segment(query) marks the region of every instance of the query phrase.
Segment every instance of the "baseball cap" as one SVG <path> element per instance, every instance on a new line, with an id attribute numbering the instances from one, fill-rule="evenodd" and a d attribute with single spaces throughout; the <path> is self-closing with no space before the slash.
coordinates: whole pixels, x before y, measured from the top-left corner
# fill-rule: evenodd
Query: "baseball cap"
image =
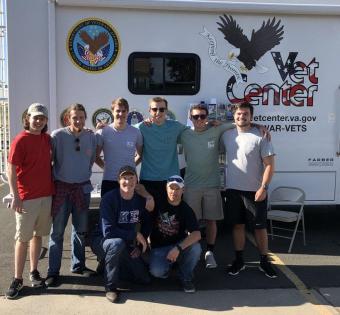
<path id="1" fill-rule="evenodd" d="M 182 177 L 177 175 L 172 175 L 174 176 L 169 177 L 167 181 L 167 186 L 171 186 L 169 185 L 174 184 L 176 185 L 180 188 L 183 188 L 184 186 L 184 181 Z"/>
<path id="2" fill-rule="evenodd" d="M 32 117 L 40 115 L 42 115 L 48 118 L 48 109 L 42 104 L 38 103 L 34 103 L 30 105 L 28 109 L 27 114 L 31 116 Z"/>
<path id="3" fill-rule="evenodd" d="M 131 166 L 127 165 L 122 167 L 121 167 L 118 174 L 119 174 L 119 178 L 120 177 L 124 175 L 129 174 L 137 176 L 137 174 L 135 168 Z"/>

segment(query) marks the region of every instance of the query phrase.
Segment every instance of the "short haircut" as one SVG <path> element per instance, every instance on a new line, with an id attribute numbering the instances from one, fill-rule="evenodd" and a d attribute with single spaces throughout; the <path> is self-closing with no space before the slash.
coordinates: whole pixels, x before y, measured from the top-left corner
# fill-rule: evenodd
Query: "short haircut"
<path id="1" fill-rule="evenodd" d="M 115 108 L 115 106 L 120 106 L 124 107 L 124 108 L 128 113 L 129 111 L 129 105 L 127 100 L 121 97 L 118 98 L 112 101 L 111 108 L 112 112 Z"/>
<path id="2" fill-rule="evenodd" d="M 254 110 L 253 106 L 249 103 L 250 102 L 244 101 L 246 102 L 238 103 L 233 104 L 232 109 L 232 113 L 235 114 L 235 112 L 239 109 L 249 109 L 250 111 L 251 116 L 253 116 Z"/>
<path id="3" fill-rule="evenodd" d="M 161 102 L 164 102 L 166 106 L 167 109 L 168 107 L 168 103 L 166 99 L 162 97 L 161 97 L 157 96 L 159 97 L 154 97 L 149 100 L 149 108 L 152 101 L 153 102 L 157 103 Z"/>
<path id="4" fill-rule="evenodd" d="M 71 111 L 75 110 L 76 111 L 83 111 L 85 115 L 85 119 L 87 119 L 87 114 L 85 108 L 82 104 L 77 103 L 73 103 L 75 104 L 72 104 L 67 108 L 66 113 L 67 116 L 70 116 Z"/>
<path id="5" fill-rule="evenodd" d="M 190 115 L 192 115 L 192 111 L 195 110 L 204 110 L 206 113 L 207 116 L 209 114 L 207 106 L 203 104 L 195 104 L 191 106 L 190 109 Z"/>

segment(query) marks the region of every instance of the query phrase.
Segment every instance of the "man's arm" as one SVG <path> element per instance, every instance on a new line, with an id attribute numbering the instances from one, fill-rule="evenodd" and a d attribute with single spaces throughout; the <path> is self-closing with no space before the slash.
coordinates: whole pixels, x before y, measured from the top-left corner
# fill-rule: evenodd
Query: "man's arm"
<path id="1" fill-rule="evenodd" d="M 140 162 L 141 164 L 142 156 L 143 148 L 142 146 L 137 146 L 136 148 L 135 161 L 136 167 Z"/>
<path id="2" fill-rule="evenodd" d="M 100 155 L 101 155 L 101 154 L 103 147 L 101 146 L 97 146 L 96 151 L 96 155 L 95 162 L 100 168 L 104 169 L 104 162 Z"/>
<path id="3" fill-rule="evenodd" d="M 266 188 L 269 184 L 271 180 L 274 173 L 274 154 L 270 156 L 265 157 L 262 159 L 264 166 L 264 171 L 261 186 L 256 192 L 255 197 L 255 201 L 262 201 L 266 198 L 267 194 L 267 188 Z"/>
<path id="4" fill-rule="evenodd" d="M 196 230 L 198 231 L 194 231 L 188 235 L 185 239 L 178 244 L 179 248 L 178 249 L 177 245 L 168 252 L 167 259 L 172 262 L 175 262 L 177 259 L 182 250 L 183 250 L 188 247 L 197 242 L 201 239 L 201 235 L 200 231 Z"/>
<path id="5" fill-rule="evenodd" d="M 10 193 L 13 195 L 13 199 L 11 204 L 11 208 L 17 212 L 20 213 L 25 213 L 23 207 L 23 203 L 19 196 L 18 190 L 17 187 L 17 180 L 16 167 L 15 165 L 8 162 L 8 170 L 7 172 L 9 185 L 10 189 Z"/>
<path id="6" fill-rule="evenodd" d="M 150 212 L 154 210 L 155 204 L 153 196 L 148 192 L 142 184 L 137 184 L 135 188 L 136 193 L 146 199 L 146 203 L 145 208 Z"/>

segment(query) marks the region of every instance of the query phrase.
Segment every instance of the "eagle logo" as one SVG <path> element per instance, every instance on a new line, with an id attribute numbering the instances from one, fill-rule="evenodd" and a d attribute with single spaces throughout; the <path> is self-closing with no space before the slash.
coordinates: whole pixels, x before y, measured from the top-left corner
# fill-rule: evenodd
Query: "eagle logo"
<path id="1" fill-rule="evenodd" d="M 81 20 L 70 30 L 67 41 L 67 49 L 72 62 L 77 66 L 83 70 L 90 72 L 94 71 L 99 72 L 107 70 L 113 65 L 117 58 L 120 50 L 120 42 L 117 33 L 114 29 L 108 22 L 95 18 Z"/>
<path id="2" fill-rule="evenodd" d="M 281 20 L 276 21 L 275 17 L 266 21 L 263 21 L 262 25 L 256 32 L 253 28 L 250 40 L 248 38 L 243 32 L 243 30 L 233 17 L 225 14 L 219 17 L 221 21 L 216 23 L 219 25 L 218 31 L 219 30 L 224 34 L 224 38 L 232 45 L 237 48 L 231 51 L 228 56 L 230 61 L 236 58 L 241 62 L 240 70 L 247 71 L 255 67 L 261 72 L 268 70 L 264 67 L 258 64 L 258 62 L 263 55 L 277 45 L 279 45 L 283 37 L 284 32 L 283 27 L 281 24 Z"/>
<path id="3" fill-rule="evenodd" d="M 91 65 L 95 65 L 99 62 L 107 58 L 110 46 L 109 44 L 109 36 L 107 33 L 103 32 L 100 33 L 92 39 L 90 35 L 85 31 L 80 31 L 80 37 L 86 45 L 82 46 L 79 42 L 77 45 L 78 51 L 84 60 L 88 61 Z"/>

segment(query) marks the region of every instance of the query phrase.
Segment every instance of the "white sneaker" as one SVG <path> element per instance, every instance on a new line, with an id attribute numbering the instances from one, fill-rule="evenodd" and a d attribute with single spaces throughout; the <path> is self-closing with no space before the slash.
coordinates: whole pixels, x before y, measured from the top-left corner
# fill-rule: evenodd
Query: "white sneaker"
<path id="1" fill-rule="evenodd" d="M 206 268 L 210 269 L 218 267 L 217 266 L 217 264 L 215 259 L 214 256 L 213 252 L 209 251 L 208 250 L 205 254 L 205 256 Z"/>

